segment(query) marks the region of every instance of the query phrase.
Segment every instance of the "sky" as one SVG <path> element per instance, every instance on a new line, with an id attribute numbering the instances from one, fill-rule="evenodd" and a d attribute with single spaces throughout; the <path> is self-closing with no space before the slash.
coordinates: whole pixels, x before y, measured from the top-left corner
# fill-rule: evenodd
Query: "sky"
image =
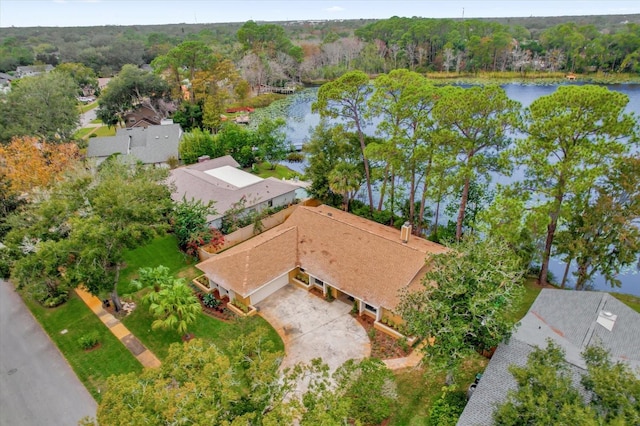
<path id="1" fill-rule="evenodd" d="M 280 1 L 258 0 L 249 1 L 193 0 L 0 0 L 0 27 L 53 26 L 57 27 L 119 25 L 144 25 L 159 24 L 244 22 L 248 20 L 261 21 L 322 20 L 347 19 L 385 19 L 393 16 L 439 18 L 459 18 L 598 15 L 627 14 L 640 14 L 640 0 L 613 0 L 585 1 L 539 0 L 535 1 L 501 0 L 432 1 L 428 0 L 349 0 L 345 1 L 325 0 L 288 0 Z"/>

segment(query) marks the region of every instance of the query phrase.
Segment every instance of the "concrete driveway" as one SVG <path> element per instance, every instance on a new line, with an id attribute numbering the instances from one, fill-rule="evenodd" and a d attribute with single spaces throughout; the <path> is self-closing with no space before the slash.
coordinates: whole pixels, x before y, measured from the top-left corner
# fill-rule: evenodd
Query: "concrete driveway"
<path id="1" fill-rule="evenodd" d="M 304 290 L 289 284 L 257 304 L 260 315 L 272 325 L 284 341 L 286 354 L 282 367 L 286 368 L 301 362 L 308 363 L 315 358 L 321 358 L 333 371 L 349 359 L 362 359 L 368 357 L 371 351 L 370 341 L 364 329 L 350 314 L 351 306 L 336 299 L 330 303 Z"/>
<path id="2" fill-rule="evenodd" d="M 10 283 L 0 280 L 0 425 L 23 426 L 41 425 L 54 426 L 63 426 L 76 425 L 83 416 L 95 417 L 97 406 L 95 402 L 56 347 L 33 317 Z"/>

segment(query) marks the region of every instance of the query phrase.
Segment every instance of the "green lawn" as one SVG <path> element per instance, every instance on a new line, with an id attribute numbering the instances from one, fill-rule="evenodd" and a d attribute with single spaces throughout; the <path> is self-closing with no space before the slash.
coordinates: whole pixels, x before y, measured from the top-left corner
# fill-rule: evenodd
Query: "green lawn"
<path id="1" fill-rule="evenodd" d="M 96 124 L 102 124 L 102 120 L 100 118 L 96 118 L 90 121 L 92 122 L 89 123 Z"/>
<path id="2" fill-rule="evenodd" d="M 446 374 L 442 372 L 435 372 L 427 365 L 422 367 L 402 370 L 396 372 L 396 378 L 398 393 L 397 409 L 390 419 L 389 426 L 409 426 L 426 424 L 431 406 L 442 393 L 442 388 L 445 384 Z M 455 381 L 458 385 L 460 391 L 465 391 L 475 378 L 476 374 L 484 371 L 489 360 L 477 354 L 466 359 L 456 376 Z"/>
<path id="3" fill-rule="evenodd" d="M 86 128 L 82 128 L 77 131 L 76 132 L 74 135 L 74 139 L 82 139 L 89 135 L 94 129 L 93 127 L 90 127 Z"/>
<path id="4" fill-rule="evenodd" d="M 117 130 L 113 127 L 103 126 L 102 127 L 98 127 L 94 133 L 95 135 L 99 137 L 108 136 L 115 136 Z"/>
<path id="5" fill-rule="evenodd" d="M 262 178 L 274 177 L 280 179 L 284 178 L 287 179 L 291 179 L 300 174 L 292 170 L 285 166 L 281 165 L 277 165 L 275 169 L 271 170 L 271 163 L 264 162 L 254 166 L 254 169 L 248 168 L 244 170 L 246 171 L 255 174 Z"/>
<path id="6" fill-rule="evenodd" d="M 107 379 L 110 375 L 141 371 L 142 367 L 139 362 L 86 305 L 73 291 L 70 300 L 61 306 L 54 308 L 45 308 L 28 297 L 24 297 L 25 302 L 35 317 L 58 347 L 79 378 L 95 399 L 99 401 Z M 100 346 L 90 351 L 84 351 L 78 343 L 78 338 L 96 330 L 99 334 Z M 68 331 L 62 334 L 63 329 Z"/>
<path id="7" fill-rule="evenodd" d="M 518 305 L 511 316 L 511 318 L 518 321 L 524 317 L 542 289 L 536 284 L 536 279 L 533 277 L 527 277 L 524 283 L 524 292 L 523 296 Z"/>
<path id="8" fill-rule="evenodd" d="M 628 306 L 635 310 L 635 311 L 640 313 L 640 297 L 628 294 L 623 294 L 614 292 L 610 292 L 609 294 L 624 303 Z"/>
<path id="9" fill-rule="evenodd" d="M 179 277 L 183 277 L 188 281 L 201 274 L 194 266 L 196 261 L 178 250 L 177 241 L 174 235 L 170 234 L 165 236 L 154 239 L 151 243 L 133 250 L 126 251 L 123 256 L 124 257 L 125 267 L 121 270 L 118 283 L 118 291 L 120 295 L 125 295 L 134 293 L 138 290 L 129 285 L 131 280 L 137 278 L 139 268 L 146 267 L 155 267 L 161 265 L 168 267 L 171 273 Z"/>
<path id="10" fill-rule="evenodd" d="M 81 114 L 96 108 L 98 107 L 98 102 L 96 101 L 90 103 L 81 105 L 78 107 L 79 111 Z"/>
<path id="11" fill-rule="evenodd" d="M 224 350 L 226 342 L 240 335 L 249 333 L 261 326 L 265 327 L 268 339 L 274 343 L 274 349 L 284 351 L 283 342 L 272 327 L 263 319 L 257 316 L 246 318 L 240 318 L 231 322 L 226 322 L 213 318 L 201 313 L 195 323 L 189 327 L 188 333 L 193 333 L 195 337 L 214 343 Z M 169 344 L 181 342 L 181 335 L 173 330 L 151 330 L 151 325 L 153 318 L 146 305 L 140 303 L 140 298 L 136 296 L 135 299 L 138 304 L 137 309 L 122 321 L 126 327 L 148 348 L 161 360 L 165 359 L 168 353 Z"/>

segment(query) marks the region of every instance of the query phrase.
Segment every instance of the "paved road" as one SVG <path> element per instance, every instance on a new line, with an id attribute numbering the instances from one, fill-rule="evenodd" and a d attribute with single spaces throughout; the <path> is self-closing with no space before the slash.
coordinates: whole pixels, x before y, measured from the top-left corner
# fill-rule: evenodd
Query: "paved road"
<path id="1" fill-rule="evenodd" d="M 0 280 L 0 426 L 24 426 L 45 425 L 50 426 L 73 426 L 84 416 L 96 417 L 96 403 L 77 377 L 59 351 L 32 316 L 20 298 L 15 292 L 11 284 Z"/>
<path id="2" fill-rule="evenodd" d="M 90 122 L 96 118 L 97 107 L 92 109 L 80 115 L 80 128 L 87 127 L 95 127 L 101 125 L 99 124 L 95 125 Z"/>

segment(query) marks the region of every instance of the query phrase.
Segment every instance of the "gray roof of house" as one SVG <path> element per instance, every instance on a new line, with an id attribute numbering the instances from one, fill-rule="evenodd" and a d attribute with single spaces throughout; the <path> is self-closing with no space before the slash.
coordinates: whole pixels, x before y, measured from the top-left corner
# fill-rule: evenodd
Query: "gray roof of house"
<path id="1" fill-rule="evenodd" d="M 207 218 L 210 222 L 223 216 L 231 207 L 242 199 L 246 200 L 245 208 L 249 208 L 282 195 L 297 191 L 298 187 L 275 178 L 268 178 L 247 186 L 240 188 L 206 173 L 205 171 L 225 166 L 239 167 L 238 163 L 231 156 L 226 156 L 171 170 L 167 183 L 173 186 L 172 197 L 175 201 L 179 201 L 183 198 L 201 200 L 205 203 L 213 200 L 215 209 L 218 213 Z"/>
<path id="2" fill-rule="evenodd" d="M 179 158 L 178 146 L 183 133 L 179 124 L 170 124 L 166 125 L 150 126 L 146 128 L 134 128 L 118 129 L 115 136 L 90 138 L 87 150 L 87 157 L 93 157 L 104 158 L 116 153 L 123 155 L 130 155 L 146 164 L 150 164 L 166 162 L 171 157 Z"/>
<path id="3" fill-rule="evenodd" d="M 578 385 L 580 378 L 586 367 L 580 355 L 587 346 L 599 345 L 610 351 L 613 361 L 625 362 L 636 371 L 640 366 L 640 314 L 636 312 L 609 294 L 602 292 L 573 291 L 550 289 L 543 289 L 509 341 L 500 345 L 493 356 L 465 408 L 457 424 L 459 426 L 493 425 L 492 416 L 496 406 L 505 401 L 508 390 L 516 388 L 516 382 L 508 370 L 509 365 L 525 365 L 529 354 L 537 347 L 546 347 L 548 338 L 563 348 L 566 354 L 565 359 L 572 374 L 574 384 Z M 597 322 L 598 317 L 604 310 L 617 316 L 611 332 Z"/>
<path id="4" fill-rule="evenodd" d="M 41 72 L 43 71 L 48 72 L 53 70 L 54 69 L 53 65 L 49 64 L 44 64 L 46 65 L 38 65 L 22 66 L 18 66 L 16 69 L 17 72 Z"/>

